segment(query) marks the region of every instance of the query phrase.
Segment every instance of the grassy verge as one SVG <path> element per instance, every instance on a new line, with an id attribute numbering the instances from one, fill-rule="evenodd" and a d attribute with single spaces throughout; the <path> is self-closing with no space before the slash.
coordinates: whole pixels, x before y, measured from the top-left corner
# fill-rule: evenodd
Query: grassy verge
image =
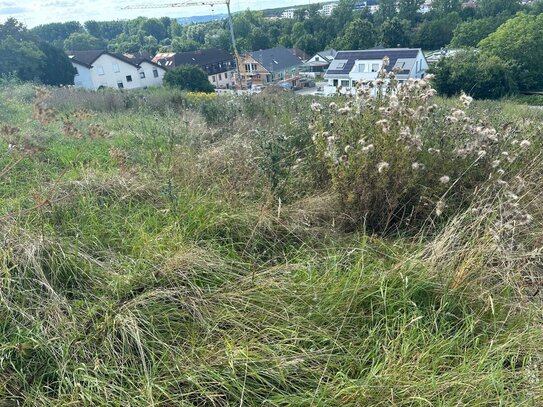
<path id="1" fill-rule="evenodd" d="M 308 159 L 311 135 L 307 128 L 310 100 L 273 96 L 269 99 L 225 99 L 176 103 L 156 110 L 150 106 L 119 103 L 116 111 L 102 112 L 81 94 L 79 107 L 60 105 L 54 92 L 48 96 L 57 116 L 43 125 L 32 118 L 32 91 L 22 86 L 1 92 L 10 114 L 0 113 L 0 124 L 20 129 L 13 134 L 2 133 L 0 173 L 0 405 L 51 406 L 81 405 L 142 406 L 227 406 L 231 405 L 308 406 L 454 406 L 537 405 L 541 397 L 542 339 L 538 293 L 540 215 L 521 234 L 495 230 L 500 195 L 480 192 L 466 210 L 462 209 L 431 234 L 379 236 L 358 231 L 346 233 L 328 180 L 319 180 L 320 164 Z M 477 113 L 496 125 L 513 120 L 534 120 L 533 114 L 513 105 L 481 104 Z M 533 187 L 540 181 L 538 166 L 523 178 Z M 221 119 L 221 105 L 229 114 Z"/>

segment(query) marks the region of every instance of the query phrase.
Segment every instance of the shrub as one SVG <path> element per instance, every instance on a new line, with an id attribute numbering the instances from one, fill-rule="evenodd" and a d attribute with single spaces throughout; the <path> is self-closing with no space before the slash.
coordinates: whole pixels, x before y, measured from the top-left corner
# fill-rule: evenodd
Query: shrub
<path id="1" fill-rule="evenodd" d="M 431 71 L 435 76 L 435 87 L 440 94 L 450 96 L 458 95 L 463 91 L 478 99 L 497 99 L 517 92 L 517 87 L 510 68 L 506 62 L 495 56 L 483 55 L 476 51 L 462 51 L 449 58 L 443 58 Z"/>
<path id="2" fill-rule="evenodd" d="M 472 97 L 462 95 L 460 99 L 462 104 L 448 112 L 429 102 L 436 92 L 426 80 L 410 80 L 399 84 L 392 71 L 386 79 L 381 71 L 381 78 L 375 82 L 359 84 L 356 98 L 338 103 L 333 102 L 326 108 L 315 102 L 312 107 L 315 112 L 313 124 L 317 158 L 325 163 L 334 188 L 339 198 L 339 205 L 350 220 L 346 227 L 365 227 L 373 231 L 386 232 L 394 228 L 419 227 L 431 214 L 435 218 L 463 207 L 471 198 L 473 191 L 491 176 L 499 182 L 504 173 L 502 166 L 511 164 L 530 146 L 531 142 L 515 140 L 515 130 L 500 135 L 495 129 L 469 117 L 466 110 L 472 102 Z M 512 150 L 502 151 L 499 146 L 502 141 L 513 142 Z M 370 93 L 376 93 L 378 97 L 371 97 Z"/>
<path id="3" fill-rule="evenodd" d="M 208 79 L 207 73 L 195 66 L 191 65 L 182 65 L 167 72 L 164 76 L 163 80 L 164 84 L 171 87 L 194 92 L 204 92 L 209 93 L 214 92 L 214 88 Z"/>

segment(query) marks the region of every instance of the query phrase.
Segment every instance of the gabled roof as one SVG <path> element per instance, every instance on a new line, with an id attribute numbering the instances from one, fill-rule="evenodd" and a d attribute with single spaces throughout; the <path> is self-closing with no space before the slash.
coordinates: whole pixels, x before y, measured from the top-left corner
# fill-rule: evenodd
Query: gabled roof
<path id="1" fill-rule="evenodd" d="M 300 66 L 302 62 L 297 56 L 293 55 L 291 51 L 283 46 L 269 49 L 251 52 L 249 54 L 267 70 L 272 73 L 282 71 L 292 67 Z"/>
<path id="2" fill-rule="evenodd" d="M 330 50 L 326 50 L 316 53 L 320 56 L 325 59 L 329 62 L 333 60 L 335 57 L 337 53 L 337 51 L 333 49 L 328 49 Z"/>
<path id="3" fill-rule="evenodd" d="M 152 62 L 153 57 L 152 56 L 149 52 L 137 52 L 135 53 L 127 53 L 123 54 L 126 58 L 130 59 L 133 62 L 139 65 L 142 62 L 147 61 Z"/>
<path id="4" fill-rule="evenodd" d="M 336 55 L 334 61 L 326 73 L 326 75 L 348 75 L 351 71 L 356 61 L 371 60 L 381 60 L 388 56 L 390 61 L 388 66 L 386 67 L 387 71 L 391 71 L 396 65 L 399 60 L 404 62 L 410 60 L 415 59 L 421 50 L 419 49 L 397 48 L 381 48 L 379 49 L 360 50 L 348 51 L 339 51 Z"/>
<path id="5" fill-rule="evenodd" d="M 290 48 L 291 53 L 300 59 L 301 62 L 305 62 L 306 61 L 310 58 L 308 54 L 302 50 L 298 48 Z"/>
<path id="6" fill-rule="evenodd" d="M 108 55 L 114 58 L 118 59 L 135 67 L 139 68 L 138 64 L 126 57 L 121 54 L 110 53 L 110 52 L 103 50 L 93 50 L 89 51 L 71 51 L 67 52 L 68 57 L 72 62 L 86 67 L 91 68 L 93 63 L 102 55 Z"/>
<path id="7" fill-rule="evenodd" d="M 162 70 L 166 69 L 164 67 L 154 62 L 152 57 L 150 53 L 146 52 L 140 53 L 139 51 L 138 53 L 128 54 L 123 54 L 123 56 L 131 61 L 140 67 L 142 63 L 146 62 L 162 69 Z"/>

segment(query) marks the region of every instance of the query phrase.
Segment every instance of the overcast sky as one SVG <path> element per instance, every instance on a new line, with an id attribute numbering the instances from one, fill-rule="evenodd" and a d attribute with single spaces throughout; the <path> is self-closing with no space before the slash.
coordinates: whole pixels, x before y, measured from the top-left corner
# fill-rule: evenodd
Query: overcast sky
<path id="1" fill-rule="evenodd" d="M 202 15 L 213 14 L 212 10 L 218 14 L 224 13 L 227 8 L 223 5 L 216 5 L 213 10 L 210 6 L 137 10 L 122 10 L 121 7 L 130 4 L 161 4 L 174 2 L 177 0 L 121 0 L 117 1 L 106 0 L 0 0 L 0 22 L 4 21 L 9 17 L 14 17 L 23 22 L 29 27 L 52 22 L 99 20 L 105 20 L 128 19 L 140 16 L 157 17 L 165 16 L 172 17 L 185 17 L 195 15 Z M 232 0 L 231 4 L 234 12 L 248 8 L 253 9 L 263 9 L 301 4 L 318 3 L 318 0 Z"/>

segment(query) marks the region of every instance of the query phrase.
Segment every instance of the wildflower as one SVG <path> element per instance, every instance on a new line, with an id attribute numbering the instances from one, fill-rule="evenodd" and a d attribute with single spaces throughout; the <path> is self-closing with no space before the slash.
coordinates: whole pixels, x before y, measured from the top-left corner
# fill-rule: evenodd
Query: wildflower
<path id="1" fill-rule="evenodd" d="M 390 63 L 390 58 L 387 56 L 386 55 L 383 59 L 383 64 L 384 66 L 388 66 Z"/>
<path id="2" fill-rule="evenodd" d="M 520 143 L 520 147 L 525 148 L 527 148 L 531 146 L 531 142 L 528 140 L 524 140 Z"/>
<path id="3" fill-rule="evenodd" d="M 469 96 L 464 93 L 462 93 L 461 97 L 460 95 L 460 100 L 463 104 L 465 107 L 469 107 L 473 101 L 473 98 Z"/>
<path id="4" fill-rule="evenodd" d="M 439 200 L 437 204 L 435 210 L 437 216 L 441 216 L 443 213 L 446 207 L 445 203 L 443 200 Z"/>
<path id="5" fill-rule="evenodd" d="M 345 108 L 341 108 L 337 110 L 338 114 L 339 114 L 343 115 L 348 113 L 351 112 L 352 109 L 349 107 L 343 107 Z"/>
<path id="6" fill-rule="evenodd" d="M 329 108 L 333 110 L 336 110 L 338 107 L 336 103 L 335 102 L 331 102 L 329 105 Z"/>
<path id="7" fill-rule="evenodd" d="M 500 160 L 494 160 L 491 164 L 492 168 L 497 168 L 500 164 Z"/>
<path id="8" fill-rule="evenodd" d="M 506 172 L 502 169 L 499 169 L 497 172 L 499 176 L 500 174 L 500 176 L 504 174 Z"/>
<path id="9" fill-rule="evenodd" d="M 364 153 L 373 151 L 375 147 L 374 146 L 373 144 L 369 144 L 369 145 L 362 148 L 362 152 L 364 152 Z"/>
<path id="10" fill-rule="evenodd" d="M 425 76 L 425 80 L 429 81 L 433 81 L 431 80 L 435 79 L 435 75 L 431 74 L 429 74 Z"/>
<path id="11" fill-rule="evenodd" d="M 353 148 L 351 145 L 347 145 L 344 150 L 347 155 Z"/>
<path id="12" fill-rule="evenodd" d="M 320 112 L 322 110 L 322 106 L 321 104 L 317 102 L 313 102 L 311 105 L 311 110 L 315 112 Z"/>
<path id="13" fill-rule="evenodd" d="M 478 157 L 480 158 L 484 158 L 487 154 L 488 153 L 484 150 L 480 150 L 478 153 Z"/>
<path id="14" fill-rule="evenodd" d="M 464 111 L 459 109 L 454 109 L 452 113 L 452 116 L 457 119 L 461 119 L 465 116 L 465 112 Z"/>
<path id="15" fill-rule="evenodd" d="M 433 148 L 429 148 L 428 151 L 428 153 L 433 154 L 440 154 L 441 151 L 438 149 Z"/>
<path id="16" fill-rule="evenodd" d="M 412 163 L 411 168 L 414 170 L 419 170 L 419 169 L 421 170 L 425 168 L 424 164 L 423 164 L 416 162 L 414 163 Z"/>
<path id="17" fill-rule="evenodd" d="M 379 173 L 382 173 L 389 168 L 389 163 L 382 161 L 384 162 L 380 162 L 377 166 L 377 169 Z"/>
<path id="18" fill-rule="evenodd" d="M 443 176 L 439 179 L 442 184 L 446 184 L 450 182 L 450 177 L 446 175 Z"/>

